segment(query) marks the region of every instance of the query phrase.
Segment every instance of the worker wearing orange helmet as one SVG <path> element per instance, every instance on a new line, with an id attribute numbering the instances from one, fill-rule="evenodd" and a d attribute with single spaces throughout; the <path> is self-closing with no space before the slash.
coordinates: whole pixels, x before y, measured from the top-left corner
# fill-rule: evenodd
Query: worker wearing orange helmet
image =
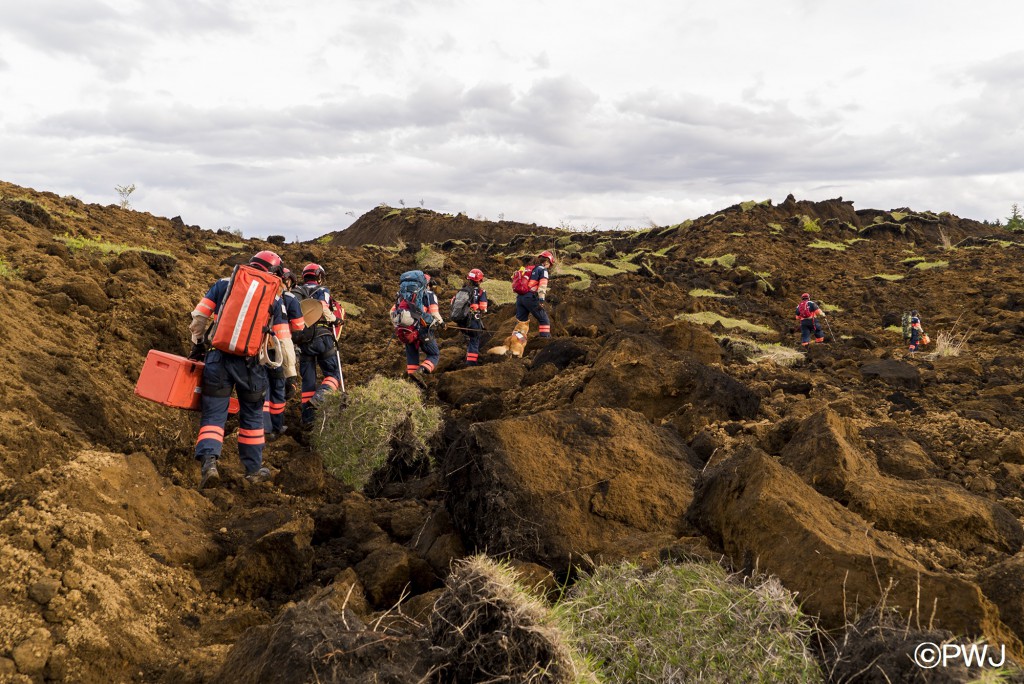
<path id="1" fill-rule="evenodd" d="M 515 317 L 520 322 L 527 322 L 531 313 L 538 321 L 540 337 L 550 337 L 550 320 L 544 307 L 545 305 L 549 276 L 548 269 L 554 264 L 554 255 L 549 251 L 545 250 L 537 256 L 532 265 L 526 268 L 529 272 L 529 291 L 517 296 Z"/>

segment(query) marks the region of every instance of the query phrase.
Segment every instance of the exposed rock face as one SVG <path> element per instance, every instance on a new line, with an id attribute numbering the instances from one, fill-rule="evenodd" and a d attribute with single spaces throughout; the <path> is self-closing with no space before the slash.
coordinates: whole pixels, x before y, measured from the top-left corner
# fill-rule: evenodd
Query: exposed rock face
<path id="1" fill-rule="evenodd" d="M 477 424 L 470 431 L 467 439 L 453 447 L 445 462 L 448 505 L 457 528 L 478 548 L 563 570 L 586 554 L 595 559 L 615 559 L 672 541 L 686 530 L 683 515 L 690 502 L 695 471 L 692 453 L 673 432 L 652 426 L 641 414 L 622 409 L 569 409 Z"/>
<path id="2" fill-rule="evenodd" d="M 983 635 L 992 643 L 1006 643 L 1015 654 L 1022 654 L 1021 641 L 1000 621 L 998 608 L 985 598 L 977 585 L 950 575 L 930 572 L 909 554 L 895 535 L 874 530 L 862 518 L 814 490 L 791 471 L 759 450 L 746 448 L 707 472 L 695 493 L 689 518 L 739 565 L 778 576 L 789 589 L 799 592 L 806 608 L 834 627 L 842 626 L 849 617 L 843 609 L 859 612 L 880 603 L 883 588 L 888 589 L 887 605 L 926 615 L 934 611 L 938 622 L 956 633 Z"/>
<path id="3" fill-rule="evenodd" d="M 1014 515 L 1004 507 L 943 480 L 929 479 L 906 481 L 882 475 L 851 421 L 830 410 L 824 410 L 806 419 L 781 455 L 781 462 L 793 470 L 820 493 L 839 502 L 878 527 L 914 539 L 936 539 L 966 551 L 981 551 L 987 544 L 1009 554 L 1016 553 L 1024 542 L 1024 529 Z"/>

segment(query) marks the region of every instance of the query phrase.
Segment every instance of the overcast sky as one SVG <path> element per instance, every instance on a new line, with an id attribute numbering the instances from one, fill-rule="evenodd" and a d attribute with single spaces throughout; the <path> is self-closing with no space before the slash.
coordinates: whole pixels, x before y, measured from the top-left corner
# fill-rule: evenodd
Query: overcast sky
<path id="1" fill-rule="evenodd" d="M 230 227 L 251 235 L 309 239 L 345 226 L 380 203 L 551 225 L 629 227 L 672 224 L 746 200 L 821 199 L 843 196 L 858 208 L 944 210 L 977 220 L 1006 217 L 1013 202 L 1024 202 L 1024 3 L 1004 1 L 658 0 L 609 1 L 378 0 L 369 2 L 326 0 L 0 0 L 0 180 L 103 204 L 118 202 L 115 186 L 135 183 L 132 207 L 212 229 Z"/>

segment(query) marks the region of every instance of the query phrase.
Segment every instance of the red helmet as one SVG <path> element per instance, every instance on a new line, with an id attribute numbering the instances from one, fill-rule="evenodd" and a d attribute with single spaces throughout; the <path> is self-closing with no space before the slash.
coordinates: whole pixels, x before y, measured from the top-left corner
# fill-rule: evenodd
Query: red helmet
<path id="1" fill-rule="evenodd" d="M 549 260 L 552 264 L 556 261 L 553 255 L 550 251 L 546 250 L 541 253 L 537 256 L 538 261 L 545 259 Z"/>
<path id="2" fill-rule="evenodd" d="M 428 283 L 430 283 L 431 279 L 431 275 L 428 273 L 424 273 L 425 282 Z"/>
<path id="3" fill-rule="evenodd" d="M 313 263 L 309 263 L 303 268 L 302 273 L 303 281 L 319 280 L 322 279 L 325 274 L 324 269 L 319 264 Z"/>
<path id="4" fill-rule="evenodd" d="M 804 293 L 801 295 L 801 299 L 804 300 L 809 300 L 810 298 L 810 294 L 808 293 Z"/>
<path id="5" fill-rule="evenodd" d="M 296 284 L 297 280 L 295 275 L 290 269 L 286 268 L 282 268 L 281 276 L 282 280 L 286 282 L 291 281 L 292 285 Z"/>
<path id="6" fill-rule="evenodd" d="M 467 276 L 468 280 L 478 283 L 482 282 L 484 278 L 483 272 L 479 269 L 473 268 L 475 269 L 470 270 Z"/>
<path id="7" fill-rule="evenodd" d="M 249 264 L 267 272 L 280 276 L 282 271 L 282 261 L 279 255 L 271 251 L 265 250 L 257 253 L 249 260 Z"/>

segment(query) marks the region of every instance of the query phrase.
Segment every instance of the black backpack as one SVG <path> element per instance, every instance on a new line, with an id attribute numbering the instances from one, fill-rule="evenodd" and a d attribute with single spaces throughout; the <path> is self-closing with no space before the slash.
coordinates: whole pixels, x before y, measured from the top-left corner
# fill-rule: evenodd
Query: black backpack
<path id="1" fill-rule="evenodd" d="M 475 287 L 465 286 L 456 293 L 451 303 L 450 319 L 460 326 L 465 326 L 468 321 Z"/>
<path id="2" fill-rule="evenodd" d="M 315 283 L 304 283 L 295 286 L 288 291 L 301 303 L 304 300 L 312 298 L 315 293 L 325 288 L 325 286 Z M 298 345 L 305 345 L 311 343 L 316 336 L 315 325 L 314 326 L 305 328 L 300 331 L 292 333 L 293 342 Z"/>

